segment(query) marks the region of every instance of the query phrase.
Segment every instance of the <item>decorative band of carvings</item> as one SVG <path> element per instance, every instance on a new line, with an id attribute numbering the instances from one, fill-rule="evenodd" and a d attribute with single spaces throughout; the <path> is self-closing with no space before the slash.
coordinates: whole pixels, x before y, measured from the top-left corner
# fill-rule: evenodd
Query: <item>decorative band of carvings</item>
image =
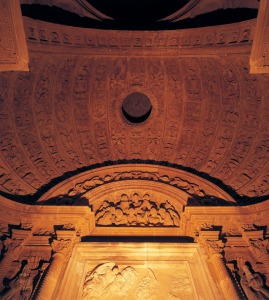
<path id="1" fill-rule="evenodd" d="M 110 54 L 112 49 L 119 51 L 119 49 L 132 49 L 134 50 L 145 49 L 154 51 L 164 49 L 176 49 L 205 48 L 251 44 L 253 39 L 254 32 L 255 20 L 244 21 L 240 23 L 196 29 L 175 30 L 158 32 L 154 31 L 126 31 L 112 30 L 90 29 L 79 28 L 80 30 L 67 26 L 61 25 L 57 25 L 39 21 L 35 21 L 24 16 L 25 30 L 27 39 L 31 44 L 38 43 L 57 46 L 63 46 L 67 48 L 85 48 L 94 50 L 98 50 L 96 54 L 102 53 L 108 49 Z"/>
<path id="2" fill-rule="evenodd" d="M 103 201 L 95 212 L 95 216 L 96 226 L 115 226 L 148 227 L 180 227 L 180 213 L 182 210 L 179 205 L 172 205 L 175 203 L 168 198 L 163 198 L 163 195 L 156 195 L 144 191 L 142 194 L 136 192 L 129 195 L 124 193 L 119 197 Z M 114 196 L 110 194 L 109 198 Z"/>
<path id="3" fill-rule="evenodd" d="M 98 169 L 87 171 L 66 180 L 60 184 L 56 185 L 53 189 L 44 194 L 38 201 L 41 203 L 61 205 L 72 205 L 77 200 L 94 189 L 104 185 L 122 181 L 138 180 L 151 182 L 158 182 L 170 186 L 179 190 L 188 195 L 188 205 L 236 205 L 236 201 L 227 193 L 214 184 L 204 179 L 185 171 L 162 166 L 144 165 L 123 165 L 109 166 Z"/>

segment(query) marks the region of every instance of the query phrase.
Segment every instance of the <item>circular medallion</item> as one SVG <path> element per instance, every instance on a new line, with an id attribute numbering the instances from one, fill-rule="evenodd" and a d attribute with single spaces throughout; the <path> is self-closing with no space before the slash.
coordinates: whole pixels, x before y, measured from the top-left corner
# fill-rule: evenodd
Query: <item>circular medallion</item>
<path id="1" fill-rule="evenodd" d="M 122 108 L 122 112 L 126 120 L 127 120 L 132 123 L 141 123 L 148 119 L 150 115 L 152 110 L 152 106 L 149 97 L 144 94 L 140 92 L 134 92 L 125 97 L 123 101 Z"/>

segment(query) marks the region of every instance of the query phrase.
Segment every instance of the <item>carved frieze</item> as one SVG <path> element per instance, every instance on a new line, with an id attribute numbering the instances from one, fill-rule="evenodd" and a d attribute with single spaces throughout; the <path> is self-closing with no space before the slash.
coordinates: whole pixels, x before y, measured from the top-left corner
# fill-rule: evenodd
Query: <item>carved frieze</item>
<path id="1" fill-rule="evenodd" d="M 88 29 L 80 28 L 80 34 L 70 28 L 65 26 L 49 24 L 44 22 L 37 22 L 25 17 L 25 30 L 28 42 L 32 44 L 33 48 L 37 44 L 57 46 L 63 46 L 71 49 L 79 46 L 89 51 L 98 55 L 104 53 L 113 53 L 119 49 L 130 50 L 137 53 L 146 52 L 151 53 L 157 49 L 162 53 L 168 54 L 166 49 L 169 49 L 172 54 L 179 53 L 179 50 L 195 50 L 198 48 L 208 48 L 209 52 L 213 48 L 216 50 L 223 47 L 230 48 L 236 45 L 248 45 L 252 43 L 254 31 L 254 21 L 247 21 L 237 24 L 236 27 L 232 25 L 219 26 L 215 28 L 205 28 L 202 30 L 194 30 L 190 29 L 177 31 L 151 32 L 145 32 L 133 31 L 132 33 L 127 31 L 112 31 Z"/>
<path id="2" fill-rule="evenodd" d="M 153 197 L 152 193 L 141 195 L 135 193 L 130 197 L 126 194 L 121 195 L 120 199 L 114 199 L 111 201 L 105 200 L 95 212 L 96 224 L 98 226 L 150 226 L 157 227 L 162 226 L 175 227 L 179 227 L 180 221 L 180 217 L 179 213 L 173 205 L 168 200 L 156 199 L 155 194 Z"/>
<path id="3" fill-rule="evenodd" d="M 116 184 L 118 187 L 120 182 L 141 181 L 141 183 L 152 182 L 164 184 L 164 186 L 175 188 L 185 194 L 185 201 L 188 200 L 190 205 L 234 205 L 235 201 L 226 193 L 218 188 L 213 189 L 212 184 L 203 180 L 199 182 L 199 177 L 195 178 L 192 174 L 184 171 L 180 171 L 169 169 L 169 171 L 164 167 L 158 167 L 158 173 L 154 167 L 151 169 L 150 165 L 138 167 L 134 169 L 131 165 L 123 167 L 120 164 L 116 169 L 115 166 L 106 167 L 101 170 L 96 169 L 96 170 L 83 173 L 70 184 L 68 179 L 65 185 L 61 184 L 62 195 L 58 195 L 58 189 L 52 190 L 42 197 L 41 197 L 39 201 L 44 201 L 48 200 L 48 203 L 51 203 L 49 198 L 53 198 L 53 202 L 59 205 L 64 204 L 72 204 L 84 197 L 89 198 L 91 191 L 106 185 Z"/>

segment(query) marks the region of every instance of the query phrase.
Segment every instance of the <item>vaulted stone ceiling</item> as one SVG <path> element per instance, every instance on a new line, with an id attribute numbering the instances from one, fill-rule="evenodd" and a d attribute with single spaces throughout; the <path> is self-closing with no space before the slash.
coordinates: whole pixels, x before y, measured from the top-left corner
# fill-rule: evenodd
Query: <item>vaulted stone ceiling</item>
<path id="1" fill-rule="evenodd" d="M 255 21 L 207 29 L 164 32 L 128 32 L 79 29 L 39 22 L 24 18 L 30 57 L 30 72 L 6 72 L 0 74 L 0 131 L 0 181 L 2 193 L 10 197 L 32 195 L 45 186 L 53 186 L 57 178 L 64 178 L 77 171 L 110 161 L 165 163 L 185 168 L 231 188 L 239 195 L 250 197 L 266 198 L 268 194 L 269 176 L 268 159 L 269 75 L 249 75 L 249 56 Z M 127 114 L 148 115 L 139 123 L 127 120 L 122 109 L 124 99 L 136 92 L 133 102 L 127 106 Z M 149 99 L 152 109 L 143 111 L 145 97 Z"/>

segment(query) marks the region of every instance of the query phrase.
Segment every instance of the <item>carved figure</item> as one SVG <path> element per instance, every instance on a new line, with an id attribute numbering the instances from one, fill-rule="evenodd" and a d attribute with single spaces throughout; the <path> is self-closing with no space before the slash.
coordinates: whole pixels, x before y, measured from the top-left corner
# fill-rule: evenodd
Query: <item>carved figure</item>
<path id="1" fill-rule="evenodd" d="M 269 299 L 269 292 L 265 285 L 264 280 L 260 274 L 256 272 L 252 273 L 248 265 L 247 266 L 246 264 L 242 266 L 241 270 L 239 270 L 240 279 L 240 283 L 245 293 L 249 300 L 253 300 L 260 299 L 265 300 Z"/>
<path id="2" fill-rule="evenodd" d="M 136 299 L 141 300 L 147 299 L 148 300 L 155 299 L 155 295 L 157 294 L 159 289 L 158 286 L 159 285 L 157 280 L 152 270 L 149 269 L 148 271 L 148 275 L 143 278 L 142 279 L 138 285 L 135 293 Z"/>
<path id="3" fill-rule="evenodd" d="M 86 275 L 83 287 L 83 293 L 82 298 L 89 299 L 102 299 L 106 296 L 113 295 L 122 296 L 126 296 L 129 290 L 134 283 L 136 276 L 136 272 L 134 268 L 128 266 L 120 271 L 118 266 L 114 262 L 109 262 L 100 265 L 96 267 L 93 271 L 91 271 Z"/>
<path id="4" fill-rule="evenodd" d="M 14 278 L 10 279 L 9 284 L 10 289 L 4 294 L 2 299 L 5 300 L 13 300 L 18 299 L 23 300 L 30 299 L 30 298 L 32 294 L 34 285 L 34 281 L 36 277 L 39 273 L 40 272 L 39 268 L 31 269 L 30 266 L 26 265 L 21 272 L 17 273 L 17 274 Z"/>
<path id="5" fill-rule="evenodd" d="M 130 200 L 126 194 L 122 194 L 120 201 L 115 202 L 106 200 L 103 203 L 97 210 L 95 214 L 96 218 L 96 224 L 103 226 L 107 225 L 111 225 L 138 226 L 166 226 L 179 227 L 180 222 L 180 218 L 179 214 L 174 206 L 167 200 L 159 203 L 150 199 L 150 195 L 146 194 L 141 198 L 136 192 Z"/>

